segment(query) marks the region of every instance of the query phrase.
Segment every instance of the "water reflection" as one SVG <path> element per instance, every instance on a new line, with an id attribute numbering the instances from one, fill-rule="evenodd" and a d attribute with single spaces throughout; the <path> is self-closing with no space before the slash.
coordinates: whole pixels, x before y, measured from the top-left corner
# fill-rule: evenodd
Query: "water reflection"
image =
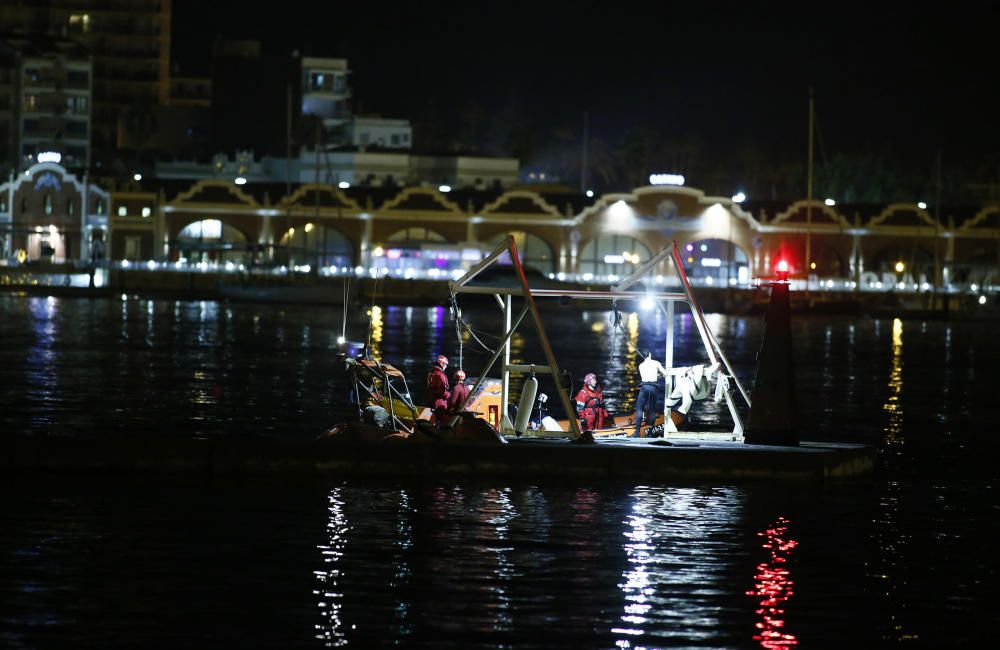
<path id="1" fill-rule="evenodd" d="M 903 415 L 901 397 L 903 386 L 903 323 L 899 318 L 893 320 L 891 359 L 888 380 L 888 397 L 882 408 L 888 415 L 885 431 L 884 442 L 888 448 L 902 444 L 902 433 Z"/>
<path id="2" fill-rule="evenodd" d="M 631 508 L 623 523 L 625 570 L 619 585 L 623 598 L 623 610 L 618 623 L 611 628 L 619 648 L 643 647 L 651 641 L 657 642 L 668 639 L 674 644 L 681 642 L 697 645 L 697 639 L 709 637 L 735 615 L 714 601 L 725 591 L 733 569 L 733 531 L 742 524 L 745 495 L 739 488 L 720 488 L 637 487 L 629 496 Z M 644 645 L 637 645 L 640 636 Z"/>
<path id="3" fill-rule="evenodd" d="M 316 626 L 317 633 L 315 637 L 325 642 L 326 647 L 338 647 L 346 645 L 348 641 L 341 618 L 345 597 L 340 584 L 342 573 L 341 563 L 347 541 L 347 534 L 350 528 L 344 513 L 344 504 L 340 487 L 331 491 L 328 498 L 328 506 L 329 518 L 326 530 L 326 542 L 317 547 L 323 559 L 323 568 L 315 571 L 314 575 L 320 584 L 319 588 L 313 590 L 313 594 L 319 598 L 318 607 L 322 614 L 322 623 Z"/>
<path id="4" fill-rule="evenodd" d="M 383 325 L 382 310 L 378 305 L 374 305 L 368 313 L 370 320 L 370 339 L 372 356 L 377 359 L 382 359 L 382 353 Z"/>
<path id="5" fill-rule="evenodd" d="M 797 645 L 798 641 L 795 635 L 788 633 L 785 629 L 785 614 L 784 603 L 794 595 L 793 587 L 794 583 L 790 576 L 789 558 L 799 543 L 788 536 L 789 521 L 783 517 L 778 517 L 776 521 L 763 531 L 756 533 L 765 539 L 761 546 L 768 554 L 768 558 L 758 565 L 754 579 L 754 589 L 747 592 L 748 596 L 760 599 L 756 613 L 759 619 L 756 625 L 758 632 L 752 636 L 764 648 L 781 648 Z"/>

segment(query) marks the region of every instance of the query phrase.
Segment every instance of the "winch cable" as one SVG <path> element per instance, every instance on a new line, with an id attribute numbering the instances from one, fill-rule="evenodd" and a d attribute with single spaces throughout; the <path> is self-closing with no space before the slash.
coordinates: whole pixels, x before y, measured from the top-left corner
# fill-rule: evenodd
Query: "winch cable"
<path id="1" fill-rule="evenodd" d="M 481 340 L 474 329 L 462 318 L 455 294 L 451 293 L 450 297 L 452 313 L 456 323 L 456 335 L 458 339 L 459 351 L 459 368 L 462 368 L 463 356 L 464 349 L 463 344 L 463 339 L 461 333 L 461 328 L 464 327 L 472 339 L 482 347 L 488 353 L 492 354 L 496 351 L 492 349 Z M 480 332 L 480 336 L 491 336 L 484 332 Z"/>
<path id="2" fill-rule="evenodd" d="M 615 301 L 613 304 L 613 313 L 611 317 L 611 321 L 613 328 L 620 331 L 624 339 L 631 349 L 641 356 L 639 348 L 632 340 L 629 336 L 622 323 L 622 316 Z M 615 337 L 615 342 L 618 340 Z"/>

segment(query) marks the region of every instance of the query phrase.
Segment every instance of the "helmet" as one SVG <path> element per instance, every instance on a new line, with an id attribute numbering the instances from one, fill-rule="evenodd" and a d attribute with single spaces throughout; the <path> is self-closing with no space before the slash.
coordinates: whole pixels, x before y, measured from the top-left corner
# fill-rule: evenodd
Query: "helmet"
<path id="1" fill-rule="evenodd" d="M 466 374 L 464 370 L 459 369 L 457 370 L 456 370 L 454 374 L 454 378 L 459 381 L 462 381 L 466 378 Z"/>
<path id="2" fill-rule="evenodd" d="M 589 384 L 591 379 L 595 380 L 596 382 L 597 376 L 593 373 L 587 373 L 584 378 L 584 385 Z"/>
<path id="3" fill-rule="evenodd" d="M 448 365 L 449 361 L 447 357 L 443 355 L 439 355 L 436 360 L 436 364 L 441 366 L 443 367 Z"/>

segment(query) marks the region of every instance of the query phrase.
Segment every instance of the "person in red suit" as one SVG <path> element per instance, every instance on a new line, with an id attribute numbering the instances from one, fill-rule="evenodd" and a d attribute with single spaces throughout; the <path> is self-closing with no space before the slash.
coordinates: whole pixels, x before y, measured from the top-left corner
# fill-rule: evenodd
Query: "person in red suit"
<path id="1" fill-rule="evenodd" d="M 576 394 L 576 405 L 583 429 L 588 430 L 603 429 L 609 414 L 604 406 L 603 397 L 603 392 L 597 381 L 595 373 L 589 373 L 585 376 L 583 388 Z"/>
<path id="2" fill-rule="evenodd" d="M 449 388 L 449 382 L 445 371 L 448 365 L 448 358 L 440 354 L 426 377 L 428 396 L 431 403 L 430 407 L 433 413 L 432 419 L 437 422 L 441 422 L 448 409 L 448 400 L 451 394 Z"/>
<path id="3" fill-rule="evenodd" d="M 464 382 L 466 374 L 463 370 L 457 369 L 453 374 L 452 379 L 451 394 L 448 400 L 448 409 L 450 413 L 458 413 L 463 406 L 469 393 L 469 388 Z"/>

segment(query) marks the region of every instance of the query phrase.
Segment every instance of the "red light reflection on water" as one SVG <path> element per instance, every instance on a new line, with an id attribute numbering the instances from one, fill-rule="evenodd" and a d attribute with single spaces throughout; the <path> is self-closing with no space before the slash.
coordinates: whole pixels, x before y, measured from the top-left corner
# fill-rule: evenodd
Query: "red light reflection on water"
<path id="1" fill-rule="evenodd" d="M 787 538 L 788 520 L 780 516 L 775 523 L 757 535 L 764 538 L 762 546 L 769 554 L 769 559 L 759 564 L 754 579 L 754 589 L 746 592 L 748 596 L 761 598 L 756 613 L 761 619 L 755 624 L 758 632 L 752 637 L 764 648 L 782 648 L 798 645 L 796 636 L 783 631 L 785 626 L 783 603 L 793 596 L 793 582 L 790 578 L 788 559 L 799 542 Z"/>

